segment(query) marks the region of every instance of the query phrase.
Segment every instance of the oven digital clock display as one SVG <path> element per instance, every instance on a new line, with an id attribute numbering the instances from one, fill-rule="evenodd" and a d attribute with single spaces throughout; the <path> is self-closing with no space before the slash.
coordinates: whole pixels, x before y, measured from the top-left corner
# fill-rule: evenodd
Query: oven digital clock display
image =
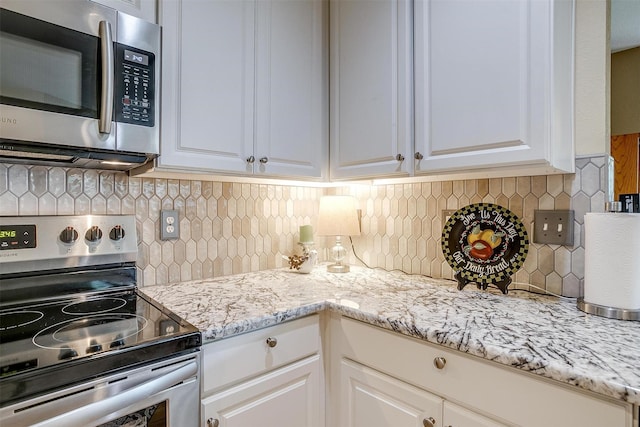
<path id="1" fill-rule="evenodd" d="M 36 225 L 16 225 L 12 226 L 0 225 L 0 250 L 8 250 L 23 249 L 36 248 Z"/>

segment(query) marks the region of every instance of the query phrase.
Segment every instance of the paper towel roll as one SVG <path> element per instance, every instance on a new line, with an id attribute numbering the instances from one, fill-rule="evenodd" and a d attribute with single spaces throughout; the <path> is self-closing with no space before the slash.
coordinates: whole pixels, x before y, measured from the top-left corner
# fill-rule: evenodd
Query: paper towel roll
<path id="1" fill-rule="evenodd" d="M 584 288 L 584 301 L 590 303 L 614 308 L 635 310 L 640 309 L 640 214 L 630 213 L 586 213 L 585 218 L 585 265 Z"/>

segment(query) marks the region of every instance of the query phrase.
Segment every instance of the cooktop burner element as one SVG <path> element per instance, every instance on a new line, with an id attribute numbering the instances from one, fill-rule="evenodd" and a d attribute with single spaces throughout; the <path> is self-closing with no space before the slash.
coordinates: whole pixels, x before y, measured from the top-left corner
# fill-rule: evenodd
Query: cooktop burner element
<path id="1" fill-rule="evenodd" d="M 91 300 L 71 303 L 62 308 L 62 312 L 67 314 L 78 315 L 97 314 L 116 310 L 126 305 L 127 301 L 121 298 L 100 298 Z"/>
<path id="2" fill-rule="evenodd" d="M 0 259 L 0 372 L 0 407 L 87 380 L 149 362 L 199 350 L 201 336 L 198 330 L 138 291 L 136 284 L 137 237 L 134 216 L 89 216 L 85 217 L 38 217 L 0 218 L 0 239 L 3 244 Z M 20 244 L 21 234 L 26 229 L 33 240 L 28 245 Z M 117 240 L 109 238 L 109 231 L 115 228 L 124 231 Z M 86 238 L 97 234 L 97 230 L 107 230 L 99 240 Z M 78 232 L 78 239 L 69 239 L 70 230 Z"/>
<path id="3" fill-rule="evenodd" d="M 101 314 L 63 321 L 44 328 L 33 336 L 32 341 L 38 347 L 45 349 L 76 348 L 76 352 L 82 354 L 88 339 L 90 344 L 86 349 L 86 353 L 95 353 L 112 347 L 113 342 L 119 342 L 119 346 L 125 346 L 125 339 L 140 333 L 147 327 L 148 321 L 144 317 L 133 314 Z"/>
<path id="4" fill-rule="evenodd" d="M 0 313 L 0 331 L 4 331 L 29 325 L 30 324 L 36 322 L 41 319 L 45 315 L 39 311 L 24 310 L 26 311 L 11 311 L 4 313 Z"/>

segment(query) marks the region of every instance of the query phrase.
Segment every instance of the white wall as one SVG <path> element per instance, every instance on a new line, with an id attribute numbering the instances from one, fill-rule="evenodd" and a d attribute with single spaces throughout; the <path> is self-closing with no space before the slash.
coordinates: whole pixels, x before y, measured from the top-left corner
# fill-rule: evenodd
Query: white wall
<path id="1" fill-rule="evenodd" d="M 610 0 L 576 0 L 576 19 L 575 108 L 576 112 L 575 127 L 576 155 L 583 155 L 610 153 L 610 87 L 609 83 L 610 61 L 609 32 L 609 20 Z"/>

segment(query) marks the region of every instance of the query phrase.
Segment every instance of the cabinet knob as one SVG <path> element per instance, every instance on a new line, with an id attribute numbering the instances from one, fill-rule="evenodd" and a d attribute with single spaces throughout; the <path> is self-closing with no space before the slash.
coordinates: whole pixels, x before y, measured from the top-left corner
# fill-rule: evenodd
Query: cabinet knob
<path id="1" fill-rule="evenodd" d="M 247 163 L 250 163 L 251 164 L 255 162 L 255 157 L 252 155 L 250 156 L 246 159 Z"/>
<path id="2" fill-rule="evenodd" d="M 414 155 L 414 159 L 418 160 L 422 160 L 424 157 L 420 152 L 416 152 Z"/>
<path id="3" fill-rule="evenodd" d="M 276 347 L 277 343 L 278 343 L 277 338 L 273 337 L 268 337 L 266 341 L 267 345 L 272 348 L 275 347 Z"/>
<path id="4" fill-rule="evenodd" d="M 259 159 L 260 163 L 265 164 L 267 163 L 269 159 L 267 158 L 269 157 L 263 157 Z"/>
<path id="5" fill-rule="evenodd" d="M 426 427 L 435 427 L 436 425 L 436 420 L 432 417 L 428 417 L 423 420 L 423 426 Z"/>
<path id="6" fill-rule="evenodd" d="M 211 418 L 207 419 L 207 427 L 219 427 L 219 420 L 217 419 L 216 419 Z"/>
<path id="7" fill-rule="evenodd" d="M 405 160 L 405 157 L 401 154 L 397 154 L 395 158 L 397 161 L 401 162 Z"/>
<path id="8" fill-rule="evenodd" d="M 445 367 L 446 363 L 446 359 L 443 357 L 435 357 L 433 361 L 434 366 L 438 369 L 442 369 Z"/>

